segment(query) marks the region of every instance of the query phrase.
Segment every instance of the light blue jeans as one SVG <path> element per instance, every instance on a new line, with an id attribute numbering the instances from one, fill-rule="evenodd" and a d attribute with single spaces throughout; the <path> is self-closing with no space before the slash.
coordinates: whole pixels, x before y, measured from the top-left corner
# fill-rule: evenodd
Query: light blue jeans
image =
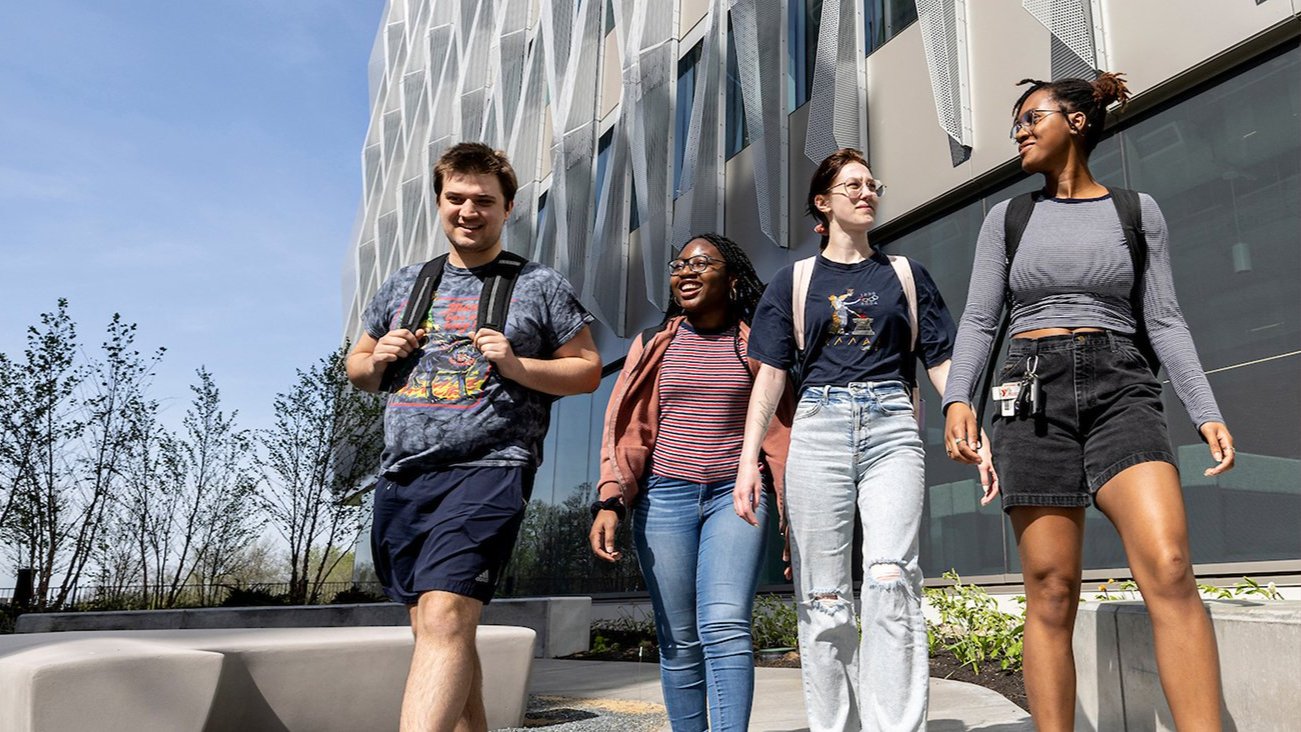
<path id="1" fill-rule="evenodd" d="M 653 604 L 660 654 L 661 680 L 667 713 L 674 732 L 694 732 L 706 730 L 747 730 L 753 698 L 754 674 L 751 628 L 752 607 L 763 551 L 768 499 L 766 493 L 757 512 L 760 527 L 752 527 L 735 514 L 732 502 L 733 480 L 702 484 L 652 475 L 635 506 L 633 532 L 638 558 Z"/>
<path id="2" fill-rule="evenodd" d="M 804 691 L 811 732 L 856 732 L 860 730 L 920 730 L 925 728 L 929 674 L 926 627 L 921 608 L 922 575 L 918 563 L 918 534 L 924 495 L 924 453 L 908 392 L 900 382 L 871 382 L 838 387 L 811 387 L 803 392 L 794 418 L 785 492 L 795 578 Z M 856 627 L 851 574 L 855 509 L 862 518 L 864 576 L 861 601 L 861 640 Z"/>

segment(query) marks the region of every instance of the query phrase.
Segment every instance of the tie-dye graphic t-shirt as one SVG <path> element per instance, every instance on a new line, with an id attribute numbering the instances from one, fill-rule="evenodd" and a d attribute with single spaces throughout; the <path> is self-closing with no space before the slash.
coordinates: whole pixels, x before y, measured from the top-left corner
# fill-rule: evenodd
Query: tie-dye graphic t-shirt
<path id="1" fill-rule="evenodd" d="M 536 466 L 542 461 L 541 447 L 548 429 L 551 397 L 503 378 L 471 342 L 477 319 L 482 269 L 470 270 L 447 264 L 424 326 L 428 335 L 416 364 L 404 381 L 388 395 L 385 416 L 385 448 L 380 465 L 385 476 L 456 466 Z M 593 318 L 578 301 L 571 286 L 557 271 L 530 261 L 517 277 L 508 314 L 505 334 L 518 357 L 545 358 L 578 334 Z M 422 264 L 402 268 L 385 281 L 364 312 L 363 324 L 368 334 L 378 339 L 398 326 Z"/>

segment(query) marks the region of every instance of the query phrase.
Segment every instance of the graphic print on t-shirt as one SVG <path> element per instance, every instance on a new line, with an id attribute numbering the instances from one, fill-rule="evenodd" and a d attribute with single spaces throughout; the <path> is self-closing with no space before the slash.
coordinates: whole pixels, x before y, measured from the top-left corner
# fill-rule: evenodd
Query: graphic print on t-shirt
<path id="1" fill-rule="evenodd" d="M 828 296 L 832 317 L 824 342 L 825 346 L 856 345 L 862 350 L 869 350 L 877 335 L 872 327 L 873 319 L 867 315 L 867 308 L 878 303 L 879 297 L 875 291 L 858 296 L 853 288 L 848 288 L 841 294 L 833 294 Z"/>
<path id="2" fill-rule="evenodd" d="M 471 339 L 477 321 L 478 297 L 445 297 L 440 300 L 436 293 L 430 311 L 421 325 L 428 335 L 417 364 L 404 386 L 397 390 L 389 404 L 389 408 L 442 408 L 467 409 L 476 406 L 482 398 L 490 370 L 490 363 L 474 345 Z M 396 311 L 400 313 L 406 309 L 404 303 Z"/>

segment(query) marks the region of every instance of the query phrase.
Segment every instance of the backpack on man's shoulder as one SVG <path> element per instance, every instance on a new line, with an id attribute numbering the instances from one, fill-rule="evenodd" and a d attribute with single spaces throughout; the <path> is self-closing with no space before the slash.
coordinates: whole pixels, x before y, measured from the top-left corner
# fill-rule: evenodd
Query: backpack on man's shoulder
<path id="1" fill-rule="evenodd" d="M 476 329 L 487 328 L 504 333 L 511 299 L 516 281 L 529 260 L 504 250 L 484 269 L 483 286 L 479 296 Z M 444 254 L 430 260 L 423 265 L 417 277 L 399 322 L 399 329 L 405 329 L 414 333 L 428 316 L 433 300 L 441 281 L 448 255 Z M 420 352 L 416 351 L 386 368 L 381 383 L 381 391 L 392 391 L 404 384 L 420 359 Z"/>

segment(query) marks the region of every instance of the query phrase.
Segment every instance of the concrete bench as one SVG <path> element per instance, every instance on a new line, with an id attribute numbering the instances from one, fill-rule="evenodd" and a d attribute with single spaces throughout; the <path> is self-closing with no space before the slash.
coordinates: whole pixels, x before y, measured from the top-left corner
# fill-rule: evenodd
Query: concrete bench
<path id="1" fill-rule="evenodd" d="M 396 729 L 413 642 L 409 629 L 399 627 L 357 627 L 353 628 L 312 628 L 77 632 L 0 636 L 0 732 L 91 729 L 115 732 L 254 730 L 321 732 Z M 535 633 L 528 628 L 480 627 L 477 646 L 483 669 L 488 723 L 493 730 L 522 724 Z"/>
<path id="2" fill-rule="evenodd" d="M 1296 729 L 1301 712 L 1301 601 L 1212 600 L 1207 602 L 1220 654 L 1225 729 L 1239 731 Z M 1075 627 L 1073 641 L 1077 670 L 1076 730 L 1174 730 L 1174 724 L 1157 675 L 1150 619 L 1142 602 L 1081 603 Z"/>
<path id="3" fill-rule="evenodd" d="M 16 629 L 18 633 L 77 631 L 206 629 L 231 628 L 270 628 L 409 625 L 409 613 L 405 606 L 392 603 L 310 606 L 182 609 L 166 610 L 51 613 L 30 613 L 19 616 Z M 561 657 L 589 650 L 592 603 L 589 597 L 498 598 L 484 608 L 481 625 L 507 625 L 531 628 L 536 632 L 535 658 Z"/>

